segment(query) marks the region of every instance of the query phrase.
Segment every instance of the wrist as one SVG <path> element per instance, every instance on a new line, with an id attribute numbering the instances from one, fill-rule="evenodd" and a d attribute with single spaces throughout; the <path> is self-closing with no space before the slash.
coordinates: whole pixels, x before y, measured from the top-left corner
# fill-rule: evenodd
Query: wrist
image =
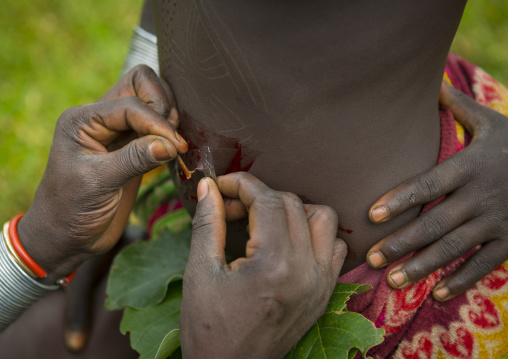
<path id="1" fill-rule="evenodd" d="M 19 241 L 27 253 L 46 273 L 45 277 L 38 280 L 44 284 L 53 284 L 59 280 L 67 276 L 72 272 L 86 259 L 84 254 L 71 253 L 62 241 L 58 241 L 58 233 L 54 233 L 54 228 L 48 223 L 55 223 L 44 218 L 37 217 L 29 211 L 17 224 L 17 232 Z"/>

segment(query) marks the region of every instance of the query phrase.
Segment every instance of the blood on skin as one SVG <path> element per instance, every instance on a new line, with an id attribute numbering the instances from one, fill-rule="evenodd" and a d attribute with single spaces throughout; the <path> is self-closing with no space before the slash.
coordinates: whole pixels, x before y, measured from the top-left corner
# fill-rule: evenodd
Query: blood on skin
<path id="1" fill-rule="evenodd" d="M 338 228 L 339 230 L 348 234 L 354 233 L 353 232 L 353 230 L 345 228 L 339 226 Z"/>

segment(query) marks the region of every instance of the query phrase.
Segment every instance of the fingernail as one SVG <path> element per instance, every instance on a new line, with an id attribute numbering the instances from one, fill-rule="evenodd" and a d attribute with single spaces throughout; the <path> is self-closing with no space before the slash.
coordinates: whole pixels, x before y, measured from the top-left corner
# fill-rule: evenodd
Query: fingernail
<path id="1" fill-rule="evenodd" d="M 183 144 L 187 145 L 187 143 L 181 135 L 177 132 L 175 132 L 177 138 L 179 142 L 183 145 L 185 145 Z"/>
<path id="2" fill-rule="evenodd" d="M 204 178 L 200 180 L 197 190 L 198 202 L 205 198 L 208 192 L 208 182 L 207 178 Z"/>
<path id="3" fill-rule="evenodd" d="M 149 149 L 149 153 L 152 158 L 156 161 L 166 161 L 172 158 L 171 157 L 171 156 L 166 148 L 164 144 L 161 140 L 155 140 L 150 144 Z"/>
<path id="4" fill-rule="evenodd" d="M 434 295 L 438 300 L 443 301 L 447 300 L 448 296 L 449 298 L 450 292 L 449 290 L 445 285 L 434 290 Z"/>
<path id="5" fill-rule="evenodd" d="M 384 256 L 381 252 L 377 251 L 376 251 L 369 254 L 368 255 L 367 259 L 369 263 L 370 266 L 376 268 L 383 266 L 386 262 L 386 260 Z"/>
<path id="6" fill-rule="evenodd" d="M 390 274 L 391 280 L 399 287 L 403 286 L 407 282 L 407 278 L 405 274 L 402 271 L 398 270 Z"/>
<path id="7" fill-rule="evenodd" d="M 84 332 L 80 332 L 72 331 L 67 330 L 66 332 L 65 330 L 65 342 L 68 349 L 73 352 L 78 352 L 82 350 L 84 348 L 86 341 L 87 336 Z"/>
<path id="8" fill-rule="evenodd" d="M 387 219 L 388 215 L 389 215 L 389 211 L 387 207 L 383 205 L 374 208 L 371 212 L 371 218 L 374 222 L 379 223 Z"/>

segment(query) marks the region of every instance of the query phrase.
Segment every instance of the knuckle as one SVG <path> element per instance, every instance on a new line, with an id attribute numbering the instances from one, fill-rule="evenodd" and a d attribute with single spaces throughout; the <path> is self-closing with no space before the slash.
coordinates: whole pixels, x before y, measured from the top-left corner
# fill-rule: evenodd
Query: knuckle
<path id="1" fill-rule="evenodd" d="M 248 183 L 255 183 L 259 181 L 258 179 L 248 172 L 241 171 L 239 172 L 235 172 L 232 174 L 231 175 L 236 177 L 237 181 Z"/>
<path id="2" fill-rule="evenodd" d="M 146 106 L 146 103 L 140 98 L 136 96 L 130 96 L 122 99 L 122 101 L 127 109 L 136 108 L 140 106 Z"/>
<path id="3" fill-rule="evenodd" d="M 133 72 L 138 73 L 141 75 L 150 76 L 156 75 L 153 69 L 149 66 L 145 64 L 138 64 L 133 68 Z"/>
<path id="4" fill-rule="evenodd" d="M 411 252 L 411 248 L 409 244 L 403 238 L 398 238 L 393 240 L 386 244 L 382 250 L 383 254 L 386 256 L 388 261 L 392 261 L 394 259 L 403 257 L 407 253 Z"/>
<path id="5" fill-rule="evenodd" d="M 280 193 L 272 190 L 268 190 L 270 191 L 265 191 L 261 194 L 255 199 L 256 207 L 262 210 L 274 211 L 275 210 L 285 210 L 285 203 Z"/>
<path id="6" fill-rule="evenodd" d="M 281 195 L 284 201 L 287 206 L 295 208 L 299 208 L 303 207 L 303 204 L 299 197 L 294 194 L 295 193 L 285 192 L 280 192 Z"/>
<path id="7" fill-rule="evenodd" d="M 195 215 L 192 221 L 193 234 L 207 233 L 209 229 L 214 223 L 214 221 L 215 217 L 213 213 L 209 211 L 208 211 L 204 213 L 200 213 L 199 215 Z"/>
<path id="8" fill-rule="evenodd" d="M 74 106 L 67 109 L 61 114 L 57 122 L 57 129 L 62 131 L 69 136 L 74 137 L 78 133 L 79 129 L 79 124 L 88 117 L 94 116 L 93 112 L 90 114 L 90 105 L 81 105 L 79 106 Z"/>
<path id="9" fill-rule="evenodd" d="M 398 208 L 402 211 L 406 210 L 407 209 L 413 204 L 416 202 L 416 197 L 414 193 L 414 191 L 408 193 L 398 194 L 397 195 L 395 199 L 397 204 L 397 208 Z"/>
<path id="10" fill-rule="evenodd" d="M 490 259 L 483 256 L 477 257 L 479 256 L 475 256 L 471 259 L 470 274 L 470 283 L 475 282 L 483 277 L 489 273 L 494 269 L 493 261 Z"/>
<path id="11" fill-rule="evenodd" d="M 424 216 L 418 221 L 417 228 L 417 233 L 420 233 L 420 236 L 424 236 L 426 238 L 432 238 L 436 239 L 442 237 L 447 232 L 445 231 L 446 225 L 446 220 L 444 215 L 436 216 L 432 216 Z M 419 238 L 422 240 L 425 238 Z"/>
<path id="12" fill-rule="evenodd" d="M 134 177 L 135 176 L 142 174 L 153 165 L 152 161 L 150 160 L 150 156 L 147 156 L 147 153 L 134 143 L 130 142 L 127 146 L 127 150 L 124 152 L 124 156 L 121 157 L 121 164 L 127 173 Z"/>
<path id="13" fill-rule="evenodd" d="M 267 273 L 267 280 L 271 283 L 275 285 L 287 282 L 292 272 L 289 263 L 285 260 L 281 260 L 269 271 Z"/>
<path id="14" fill-rule="evenodd" d="M 423 199 L 424 198 L 428 202 L 432 200 L 437 197 L 438 191 L 438 185 L 437 180 L 429 176 L 417 176 L 415 186 L 418 196 Z"/>
<path id="15" fill-rule="evenodd" d="M 335 210 L 332 208 L 328 206 L 320 205 L 321 206 L 316 206 L 316 209 L 312 217 L 315 220 L 319 223 L 323 223 L 324 225 L 328 225 L 333 226 L 333 228 L 337 229 L 338 223 L 338 216 Z"/>
<path id="16" fill-rule="evenodd" d="M 261 312 L 265 319 L 270 322 L 279 323 L 283 321 L 286 316 L 288 304 L 285 298 L 275 293 L 271 293 L 271 294 L 264 297 L 261 304 Z"/>
<path id="17" fill-rule="evenodd" d="M 473 178 L 477 178 L 481 177 L 489 172 L 487 167 L 488 163 L 488 159 L 485 153 L 474 152 L 470 152 L 468 156 L 467 160 L 460 161 L 457 166 L 467 173 L 471 174 Z"/>
<path id="18" fill-rule="evenodd" d="M 462 238 L 456 235 L 447 235 L 437 242 L 439 248 L 439 252 L 441 256 L 445 259 L 449 260 L 454 259 L 461 255 L 465 251 L 467 242 Z"/>

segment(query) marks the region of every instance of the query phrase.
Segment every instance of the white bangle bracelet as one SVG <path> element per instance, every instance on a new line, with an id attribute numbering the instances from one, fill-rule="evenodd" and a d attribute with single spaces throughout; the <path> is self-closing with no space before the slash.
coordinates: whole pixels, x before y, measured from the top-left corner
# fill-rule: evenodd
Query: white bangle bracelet
<path id="1" fill-rule="evenodd" d="M 129 51 L 126 57 L 122 73 L 123 76 L 131 69 L 137 65 L 144 64 L 152 68 L 158 76 L 160 75 L 159 68 L 157 41 L 157 37 L 149 32 L 137 26 L 133 31 Z"/>
<path id="2" fill-rule="evenodd" d="M 38 282 L 29 276 L 16 262 L 8 250 L 3 233 L 0 230 L 0 333 L 19 317 L 26 309 L 41 298 L 48 292 L 60 288 L 60 285 L 45 285 Z"/>

